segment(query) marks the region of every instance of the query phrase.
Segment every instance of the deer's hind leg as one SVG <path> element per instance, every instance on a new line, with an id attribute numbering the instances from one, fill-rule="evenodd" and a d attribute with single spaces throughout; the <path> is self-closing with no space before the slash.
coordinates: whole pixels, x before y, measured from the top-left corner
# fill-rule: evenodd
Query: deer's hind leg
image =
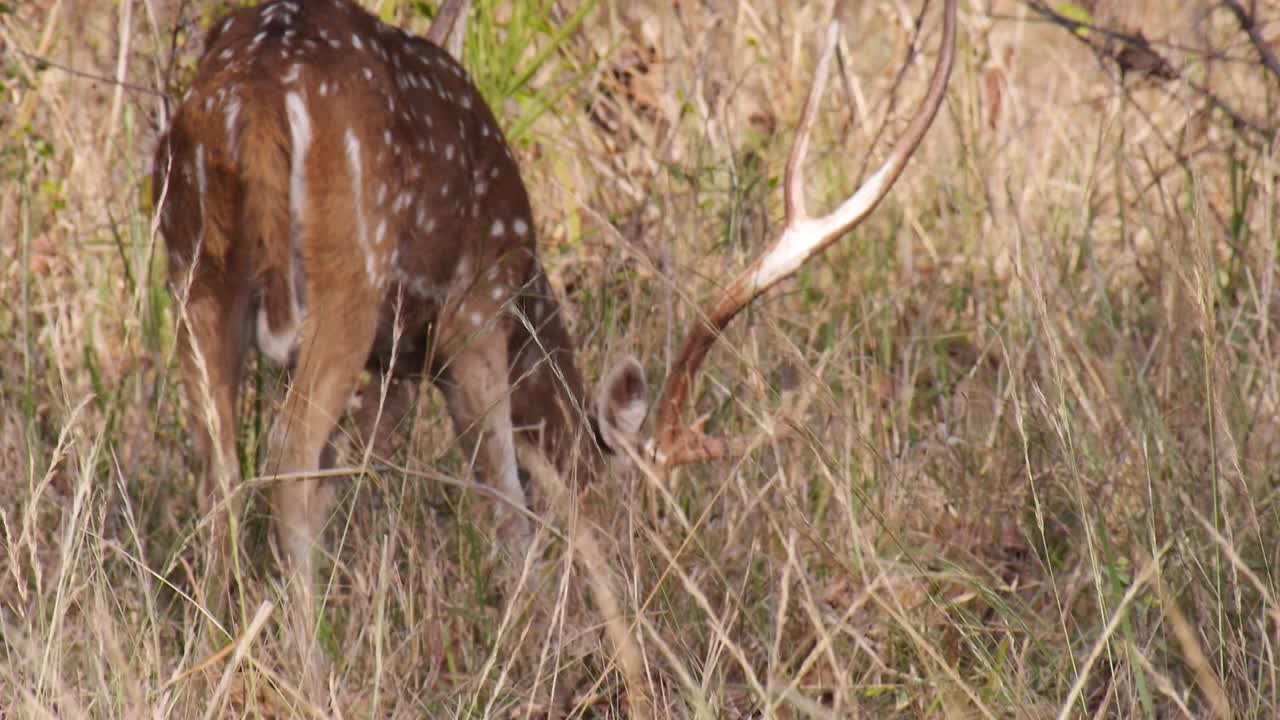
<path id="1" fill-rule="evenodd" d="M 282 409 L 273 428 L 265 473 L 286 476 L 276 478 L 270 495 L 275 534 L 291 596 L 287 616 L 302 661 L 303 684 L 316 690 L 326 661 L 316 640 L 317 612 L 315 553 L 320 550 L 323 530 L 335 497 L 326 480 L 315 476 L 329 458 L 328 445 L 358 381 L 373 342 L 377 317 L 377 295 L 361 278 L 355 282 L 312 283 L 312 294 L 299 328 L 296 361 Z"/>
<path id="2" fill-rule="evenodd" d="M 196 437 L 202 463 L 201 510 L 209 519 L 210 533 L 205 544 L 206 559 L 203 603 L 216 616 L 221 616 L 230 585 L 231 537 L 245 499 L 240 491 L 241 476 L 236 446 L 238 397 L 250 332 L 251 289 L 236 274 L 215 269 L 208 258 L 200 258 L 193 270 L 177 271 L 171 281 L 178 299 L 177 350 L 184 389 L 187 396 L 190 426 Z"/>
<path id="3" fill-rule="evenodd" d="M 313 555 L 331 504 L 331 493 L 325 491 L 319 478 L 304 476 L 322 469 L 331 437 L 356 387 L 373 342 L 377 318 L 377 294 L 362 286 L 351 288 L 329 287 L 314 296 L 301 324 L 297 360 L 283 408 L 274 428 L 268 473 L 295 476 L 278 480 L 272 494 L 273 513 L 280 550 L 298 582 L 307 587 L 314 580 Z"/>

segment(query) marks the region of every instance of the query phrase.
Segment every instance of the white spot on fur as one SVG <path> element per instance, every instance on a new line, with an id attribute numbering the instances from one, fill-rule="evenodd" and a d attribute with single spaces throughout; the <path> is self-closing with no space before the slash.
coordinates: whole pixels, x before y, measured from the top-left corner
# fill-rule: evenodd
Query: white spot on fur
<path id="1" fill-rule="evenodd" d="M 195 161 L 197 177 L 198 195 L 198 205 L 200 221 L 200 227 L 197 239 L 197 247 L 201 246 L 204 240 L 206 228 L 205 198 L 207 190 L 207 179 L 203 144 L 197 144 L 195 152 L 196 156 Z"/>
<path id="2" fill-rule="evenodd" d="M 495 220 L 491 228 L 491 235 L 494 237 L 501 237 L 505 232 L 505 226 L 502 220 Z"/>
<path id="3" fill-rule="evenodd" d="M 241 106 L 241 102 L 238 95 L 233 94 L 225 109 L 225 127 L 227 147 L 232 149 L 233 158 L 237 154 L 236 149 L 235 133 L 236 123 Z"/>
<path id="4" fill-rule="evenodd" d="M 202 201 L 207 194 L 207 177 L 205 159 L 205 154 L 203 144 L 197 144 L 195 154 L 195 161 L 197 184 L 199 195 Z M 201 214 L 203 220 L 203 211 Z"/>
<path id="5" fill-rule="evenodd" d="M 296 92 L 288 92 L 285 99 L 286 111 L 290 129 L 292 148 L 290 186 L 290 208 L 295 230 L 300 226 L 308 204 L 305 167 L 306 157 L 312 137 L 311 119 L 307 110 L 303 96 Z"/>
<path id="6" fill-rule="evenodd" d="M 459 284 L 471 282 L 473 276 L 472 267 L 472 261 L 470 255 L 462 255 L 459 260 L 455 272 L 455 279 Z"/>
<path id="7" fill-rule="evenodd" d="M 528 224 L 524 218 L 517 217 L 513 222 L 513 231 L 519 236 L 524 237 L 528 232 Z"/>
<path id="8" fill-rule="evenodd" d="M 352 129 L 348 128 L 344 135 L 344 144 L 351 178 L 352 188 L 353 207 L 357 225 L 357 237 L 361 248 L 366 256 L 366 276 L 371 283 L 375 283 L 375 269 L 373 263 L 373 256 L 369 243 L 367 222 L 363 212 L 363 168 L 361 158 L 361 147 L 358 139 Z"/>

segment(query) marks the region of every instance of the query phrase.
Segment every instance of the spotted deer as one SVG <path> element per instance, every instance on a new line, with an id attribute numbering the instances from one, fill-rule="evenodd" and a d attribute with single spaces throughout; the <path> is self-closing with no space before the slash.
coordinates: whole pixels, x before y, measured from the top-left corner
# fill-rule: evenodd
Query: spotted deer
<path id="1" fill-rule="evenodd" d="M 438 386 L 477 474 L 507 499 L 496 505 L 500 534 L 514 550 L 524 547 L 530 532 L 516 458 L 516 437 L 541 448 L 562 467 L 572 460 L 594 471 L 621 438 L 634 437 L 648 407 L 643 373 L 630 358 L 607 375 L 595 404 L 587 398 L 559 306 L 537 257 L 531 209 L 519 169 L 491 111 L 456 59 L 436 45 L 383 23 L 350 0 L 278 0 L 233 11 L 211 28 L 197 73 L 157 151 L 154 191 L 168 253 L 170 285 L 180 301 L 179 353 L 196 425 L 215 471 L 236 480 L 235 415 L 243 363 L 249 347 L 290 370 L 291 382 L 270 443 L 267 472 L 295 476 L 274 484 L 272 507 L 282 554 L 305 575 L 310 573 L 312 550 L 330 508 L 330 495 L 318 480 L 301 477 L 320 469 L 326 447 L 364 369 L 411 379 L 429 376 Z"/>
<path id="2" fill-rule="evenodd" d="M 442 392 L 465 450 L 475 459 L 476 473 L 508 500 L 498 508 L 500 535 L 517 551 L 529 540 L 526 500 L 517 460 L 517 441 L 539 448 L 562 469 L 577 462 L 590 474 L 623 445 L 636 442 L 649 405 L 641 365 L 628 357 L 607 373 L 594 399 L 587 397 L 561 313 L 536 253 L 533 218 L 520 172 L 495 118 L 456 59 L 436 44 L 383 23 L 350 0 L 270 0 L 229 13 L 211 29 L 195 77 L 155 155 L 154 197 L 168 251 L 170 285 L 179 303 L 178 340 L 183 378 L 211 468 L 223 479 L 238 480 L 234 426 L 242 366 L 249 348 L 290 369 L 291 383 L 272 434 L 268 472 L 295 477 L 278 481 L 271 495 L 278 540 L 286 559 L 305 576 L 331 501 L 314 475 L 362 370 L 433 381 Z M 680 421 L 698 368 L 715 338 L 741 309 L 866 218 L 887 193 L 924 137 L 942 101 L 954 57 L 956 0 L 946 0 L 942 44 L 929 88 L 901 139 L 865 185 L 828 216 L 805 214 L 801 168 L 839 34 L 843 0 L 832 18 L 786 171 L 786 223 L 778 239 L 698 315 L 665 389 L 655 435 L 645 446 L 650 459 L 665 466 L 716 459 L 742 450 L 743 441 L 709 437 Z"/>

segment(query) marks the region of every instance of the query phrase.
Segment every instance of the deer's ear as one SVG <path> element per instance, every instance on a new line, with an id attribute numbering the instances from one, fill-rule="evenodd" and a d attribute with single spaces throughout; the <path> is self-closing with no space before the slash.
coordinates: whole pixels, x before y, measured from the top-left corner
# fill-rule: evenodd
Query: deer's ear
<path id="1" fill-rule="evenodd" d="M 648 388 L 642 366 L 635 358 L 628 356 L 618 363 L 606 374 L 597 391 L 596 412 L 600 432 L 608 450 L 619 451 L 621 442 L 634 443 L 638 440 L 640 429 L 648 412 L 649 402 Z"/>

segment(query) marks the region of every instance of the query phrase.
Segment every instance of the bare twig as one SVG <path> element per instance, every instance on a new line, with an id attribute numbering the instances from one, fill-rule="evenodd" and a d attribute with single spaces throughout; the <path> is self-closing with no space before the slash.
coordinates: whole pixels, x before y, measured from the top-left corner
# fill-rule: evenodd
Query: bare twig
<path id="1" fill-rule="evenodd" d="M 70 66 L 53 61 L 39 55 L 14 46 L 11 50 L 39 66 L 55 69 L 73 76 L 108 85 L 116 86 L 127 90 L 157 97 L 164 97 L 165 93 L 156 89 L 106 76 L 77 69 Z"/>
<path id="2" fill-rule="evenodd" d="M 1114 62 L 1122 74 L 1133 72 L 1152 79 L 1171 80 L 1178 79 L 1182 75 L 1156 50 L 1141 32 L 1127 33 L 1080 21 L 1057 12 L 1039 0 L 1031 0 L 1027 3 L 1033 10 L 1051 22 L 1070 31 L 1073 37 L 1087 45 L 1099 56 Z M 1102 40 L 1094 39 L 1100 36 Z"/>
<path id="3" fill-rule="evenodd" d="M 439 9 L 427 33 L 427 39 L 433 43 L 445 49 L 456 59 L 461 61 L 466 33 L 467 18 L 470 7 L 470 0 L 446 0 Z"/>
<path id="4" fill-rule="evenodd" d="M 1248 35 L 1252 44 L 1259 54 L 1265 66 L 1276 76 L 1280 79 L 1280 60 L 1267 42 L 1253 15 L 1237 0 L 1222 0 L 1223 4 L 1234 14 L 1243 31 Z"/>
<path id="5" fill-rule="evenodd" d="M 1060 14 L 1039 0 L 1026 0 L 1026 5 L 1046 20 L 1069 31 L 1071 36 L 1094 51 L 1098 56 L 1115 63 L 1122 76 L 1129 72 L 1139 73 L 1148 78 L 1164 80 L 1180 79 L 1216 110 L 1226 116 L 1234 130 L 1247 132 L 1263 143 L 1270 143 L 1276 133 L 1275 129 L 1262 126 L 1246 117 L 1205 85 L 1197 83 L 1182 75 L 1157 52 L 1149 41 L 1140 33 L 1132 34 L 1074 19 Z M 1090 38 L 1096 35 L 1104 36 L 1105 42 Z M 1249 142 L 1257 148 L 1256 141 Z"/>

